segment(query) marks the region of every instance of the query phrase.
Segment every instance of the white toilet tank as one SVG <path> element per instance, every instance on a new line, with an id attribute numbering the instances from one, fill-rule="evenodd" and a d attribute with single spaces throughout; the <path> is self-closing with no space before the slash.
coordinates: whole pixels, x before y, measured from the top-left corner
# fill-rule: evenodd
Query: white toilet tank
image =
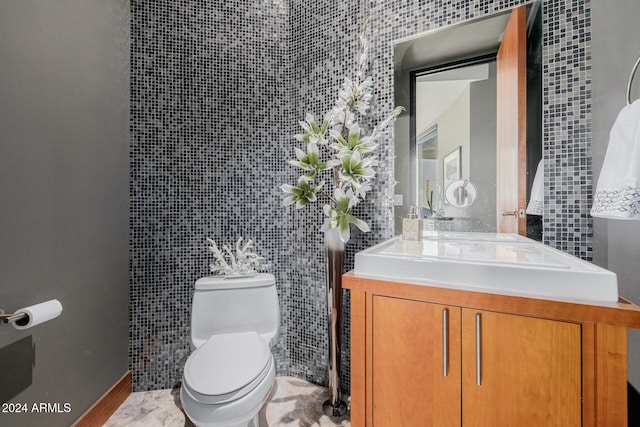
<path id="1" fill-rule="evenodd" d="M 191 343 L 194 349 L 205 343 L 212 334 L 219 334 L 255 331 L 272 347 L 278 338 L 279 326 L 279 306 L 274 275 L 262 273 L 252 277 L 234 278 L 206 277 L 196 280 L 192 304 L 191 321 Z"/>

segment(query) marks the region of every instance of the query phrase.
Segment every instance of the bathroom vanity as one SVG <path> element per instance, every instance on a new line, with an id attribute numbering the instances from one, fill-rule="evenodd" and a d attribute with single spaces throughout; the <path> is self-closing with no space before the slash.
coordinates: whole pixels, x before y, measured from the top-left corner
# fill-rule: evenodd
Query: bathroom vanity
<path id="1" fill-rule="evenodd" d="M 404 242 L 395 238 L 357 254 L 354 271 L 343 275 L 343 286 L 351 291 L 351 426 L 563 426 L 627 426 L 627 328 L 640 328 L 640 307 L 617 297 L 617 284 L 614 274 L 543 245 L 514 235 L 467 233 L 436 233 L 418 242 Z M 540 293 L 534 286 L 539 279 Z"/>

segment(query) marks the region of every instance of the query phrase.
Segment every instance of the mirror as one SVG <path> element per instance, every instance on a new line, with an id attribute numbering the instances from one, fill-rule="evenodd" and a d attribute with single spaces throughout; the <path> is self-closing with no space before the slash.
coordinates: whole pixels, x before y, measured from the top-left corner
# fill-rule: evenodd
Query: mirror
<path id="1" fill-rule="evenodd" d="M 427 227 L 440 230 L 497 232 L 496 174 L 497 166 L 496 130 L 498 121 L 496 114 L 497 86 L 496 57 L 512 10 L 506 10 L 498 13 L 429 32 L 425 34 L 396 42 L 394 49 L 395 83 L 395 105 L 404 105 L 409 112 L 397 119 L 395 126 L 395 232 L 400 235 L 402 219 L 407 213 L 410 206 L 417 206 Z M 542 156 L 542 92 L 541 88 L 542 22 L 540 2 L 534 1 L 526 5 L 526 66 L 526 162 L 521 162 L 519 167 L 526 179 L 527 202 L 538 163 Z M 445 196 L 449 185 L 460 180 L 472 182 L 476 192 L 475 203 L 457 205 L 448 202 Z M 541 239 L 541 216 L 527 216 L 527 236 Z"/>

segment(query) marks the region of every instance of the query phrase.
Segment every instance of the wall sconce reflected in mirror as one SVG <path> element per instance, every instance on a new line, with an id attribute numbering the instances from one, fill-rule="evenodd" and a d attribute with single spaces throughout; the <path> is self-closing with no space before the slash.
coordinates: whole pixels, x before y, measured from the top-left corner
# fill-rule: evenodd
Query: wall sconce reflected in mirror
<path id="1" fill-rule="evenodd" d="M 447 188 L 445 193 L 445 197 L 448 203 L 454 207 L 463 208 L 470 206 L 476 199 L 477 193 L 477 189 L 474 184 L 467 180 L 458 180 L 451 183 Z"/>

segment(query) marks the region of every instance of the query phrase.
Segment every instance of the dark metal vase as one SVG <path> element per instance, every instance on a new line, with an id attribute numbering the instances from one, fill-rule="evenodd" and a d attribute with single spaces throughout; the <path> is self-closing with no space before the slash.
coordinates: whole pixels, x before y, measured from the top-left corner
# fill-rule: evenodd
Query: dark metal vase
<path id="1" fill-rule="evenodd" d="M 347 406 L 341 398 L 340 376 L 341 368 L 341 338 L 342 316 L 342 279 L 344 259 L 345 243 L 341 240 L 338 229 L 330 229 L 325 232 L 324 240 L 326 263 L 327 291 L 328 337 L 329 367 L 329 384 L 330 398 L 323 403 L 323 412 L 330 417 L 338 417 L 347 414 Z"/>

